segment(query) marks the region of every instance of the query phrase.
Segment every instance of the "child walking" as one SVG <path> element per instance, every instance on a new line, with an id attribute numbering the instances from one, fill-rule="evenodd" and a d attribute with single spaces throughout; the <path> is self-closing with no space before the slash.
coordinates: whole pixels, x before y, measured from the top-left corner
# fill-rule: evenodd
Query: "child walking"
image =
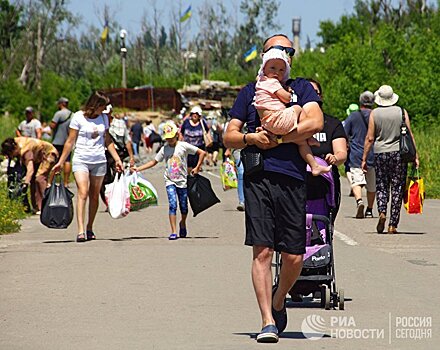
<path id="1" fill-rule="evenodd" d="M 295 107 L 300 111 L 300 107 L 294 106 L 286 108 L 285 104 L 291 102 L 292 94 L 292 90 L 286 91 L 282 84 L 286 82 L 290 74 L 290 66 L 285 51 L 274 48 L 266 52 L 263 57 L 263 61 L 258 74 L 256 86 L 255 102 L 254 104 L 260 116 L 262 128 L 278 136 L 282 136 L 287 134 L 297 128 L 300 112 L 295 111 Z M 298 144 L 300 154 L 305 161 L 310 165 L 313 175 L 316 176 L 331 171 L 331 166 L 326 167 L 317 163 L 312 153 L 309 145 L 319 145 L 315 139 L 311 138 L 309 140 Z"/>
<path id="2" fill-rule="evenodd" d="M 134 166 L 131 168 L 135 171 L 140 171 L 148 169 L 155 166 L 159 162 L 165 160 L 166 166 L 164 176 L 169 205 L 169 220 L 171 228 L 171 233 L 168 240 L 174 240 L 178 239 L 177 232 L 177 202 L 179 202 L 181 217 L 179 224 L 179 237 L 184 239 L 187 235 L 186 220 L 188 212 L 187 183 L 187 158 L 188 154 L 194 155 L 198 153 L 199 157 L 197 165 L 191 171 L 192 176 L 199 172 L 205 156 L 206 152 L 184 141 L 178 141 L 178 128 L 173 122 L 169 121 L 163 126 L 164 136 L 166 143 L 159 151 L 154 159 L 138 167 Z"/>

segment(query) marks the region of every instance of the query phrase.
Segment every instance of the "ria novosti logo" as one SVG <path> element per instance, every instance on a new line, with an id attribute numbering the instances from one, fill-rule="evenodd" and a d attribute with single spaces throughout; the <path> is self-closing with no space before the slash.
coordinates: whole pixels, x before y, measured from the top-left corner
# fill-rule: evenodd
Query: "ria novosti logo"
<path id="1" fill-rule="evenodd" d="M 311 314 L 306 317 L 303 321 L 301 327 L 302 332 L 305 337 L 311 340 L 317 340 L 321 338 L 325 335 L 326 329 L 326 323 L 323 317 L 319 315 Z"/>
<path id="2" fill-rule="evenodd" d="M 433 327 L 432 316 L 394 316 L 394 322 L 390 312 L 389 314 L 388 330 L 384 327 L 372 327 L 370 326 L 364 327 L 356 322 L 354 316 L 343 315 L 337 316 L 330 316 L 326 319 L 320 315 L 312 314 L 307 316 L 302 322 L 301 329 L 303 334 L 307 339 L 316 340 L 326 337 L 342 339 L 373 339 L 386 340 L 386 332 L 388 336 L 388 343 L 391 344 L 393 338 L 400 339 L 411 339 L 415 340 L 432 339 Z"/>

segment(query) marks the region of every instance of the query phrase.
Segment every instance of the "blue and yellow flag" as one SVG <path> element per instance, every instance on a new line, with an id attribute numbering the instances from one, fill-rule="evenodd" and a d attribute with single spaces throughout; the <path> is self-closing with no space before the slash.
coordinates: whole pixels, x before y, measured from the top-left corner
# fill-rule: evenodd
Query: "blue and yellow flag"
<path id="1" fill-rule="evenodd" d="M 255 44 L 251 49 L 250 49 L 243 55 L 246 63 L 256 58 L 257 56 L 257 48 Z"/>
<path id="2" fill-rule="evenodd" d="M 183 13 L 180 19 L 180 22 L 184 22 L 190 18 L 192 14 L 191 7 L 191 5 L 190 5 L 187 10 Z"/>
<path id="3" fill-rule="evenodd" d="M 103 31 L 101 34 L 101 41 L 102 45 L 106 45 L 105 44 L 107 40 L 108 34 L 109 33 L 108 20 L 106 20 L 105 23 Z"/>

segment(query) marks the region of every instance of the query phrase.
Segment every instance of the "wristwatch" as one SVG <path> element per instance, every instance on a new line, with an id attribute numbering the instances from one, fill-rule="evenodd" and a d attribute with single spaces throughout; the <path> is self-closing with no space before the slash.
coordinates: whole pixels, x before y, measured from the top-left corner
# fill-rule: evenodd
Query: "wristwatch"
<path id="1" fill-rule="evenodd" d="M 277 142 L 278 144 L 282 144 L 283 143 L 283 139 L 282 136 L 277 136 Z"/>

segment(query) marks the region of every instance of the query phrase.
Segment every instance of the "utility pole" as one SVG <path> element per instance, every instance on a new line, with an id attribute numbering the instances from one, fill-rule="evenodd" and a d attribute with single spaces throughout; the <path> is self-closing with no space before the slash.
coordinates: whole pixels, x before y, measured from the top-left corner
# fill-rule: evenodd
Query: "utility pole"
<path id="1" fill-rule="evenodd" d="M 126 79 L 126 60 L 127 50 L 125 44 L 125 38 L 127 34 L 127 32 L 125 29 L 121 29 L 120 33 L 121 45 L 120 50 L 121 54 L 122 66 L 122 86 L 123 88 L 127 88 Z"/>

